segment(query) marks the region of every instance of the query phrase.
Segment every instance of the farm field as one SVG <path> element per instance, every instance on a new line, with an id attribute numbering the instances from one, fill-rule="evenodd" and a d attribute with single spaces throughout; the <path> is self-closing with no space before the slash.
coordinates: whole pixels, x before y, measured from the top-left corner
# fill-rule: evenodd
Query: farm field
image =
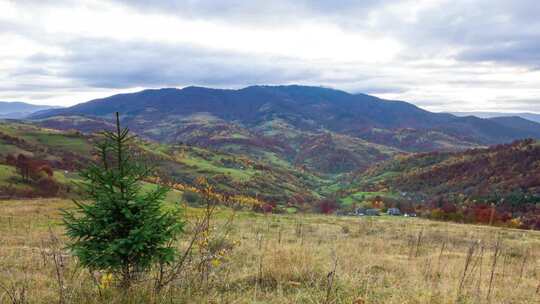
<path id="1" fill-rule="evenodd" d="M 357 303 L 540 303 L 540 232 L 430 221 L 426 219 L 382 216 L 378 217 L 341 217 L 309 214 L 283 215 L 267 215 L 239 210 L 231 220 L 232 209 L 219 209 L 212 220 L 211 243 L 216 253 L 202 276 L 196 248 L 178 279 L 158 295 L 152 293 L 152 280 L 143 280 L 128 292 L 114 288 L 114 279 L 107 281 L 105 275 L 90 274 L 87 270 L 77 267 L 76 261 L 63 249 L 66 241 L 60 219 L 60 209 L 72 207 L 71 201 L 63 199 L 0 200 L 0 303 Z M 192 224 L 203 209 L 189 207 L 183 212 L 188 222 L 183 239 L 177 243 L 180 248 L 187 248 L 193 228 Z M 169 195 L 171 205 L 180 198 L 176 195 Z"/>

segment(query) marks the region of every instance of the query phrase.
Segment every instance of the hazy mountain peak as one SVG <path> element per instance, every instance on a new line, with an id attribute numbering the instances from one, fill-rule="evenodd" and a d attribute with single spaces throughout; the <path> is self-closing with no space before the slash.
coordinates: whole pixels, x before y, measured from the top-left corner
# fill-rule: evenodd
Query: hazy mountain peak
<path id="1" fill-rule="evenodd" d="M 0 118 L 17 119 L 23 118 L 33 113 L 44 110 L 59 108 L 55 106 L 41 105 L 36 105 L 18 101 L 0 101 Z"/>
<path id="2" fill-rule="evenodd" d="M 540 114 L 536 113 L 529 113 L 525 112 L 519 113 L 514 113 L 492 112 L 483 112 L 477 111 L 479 112 L 451 112 L 451 114 L 458 116 L 475 116 L 480 118 L 484 118 L 507 117 L 518 117 L 529 120 L 535 122 L 540 123 Z"/>

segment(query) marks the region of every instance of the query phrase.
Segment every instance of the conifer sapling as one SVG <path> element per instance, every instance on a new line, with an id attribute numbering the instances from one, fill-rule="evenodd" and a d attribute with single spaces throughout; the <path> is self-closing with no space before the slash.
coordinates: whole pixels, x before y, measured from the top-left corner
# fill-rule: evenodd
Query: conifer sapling
<path id="1" fill-rule="evenodd" d="M 64 212 L 64 223 L 71 242 L 69 246 L 82 265 L 92 270 L 106 271 L 117 277 L 122 287 L 129 287 L 137 277 L 150 269 L 154 264 L 172 262 L 176 256 L 176 250 L 170 245 L 184 229 L 176 210 L 164 211 L 164 199 L 169 189 L 158 185 L 153 191 L 142 191 L 141 182 L 152 173 L 151 168 L 133 158 L 129 146 L 133 138 L 127 128 L 121 129 L 118 112 L 116 114 L 116 132 L 103 131 L 104 140 L 96 145 L 99 160 L 80 172 L 83 181 L 81 185 L 86 197 L 80 201 L 75 201 L 76 210 Z"/>

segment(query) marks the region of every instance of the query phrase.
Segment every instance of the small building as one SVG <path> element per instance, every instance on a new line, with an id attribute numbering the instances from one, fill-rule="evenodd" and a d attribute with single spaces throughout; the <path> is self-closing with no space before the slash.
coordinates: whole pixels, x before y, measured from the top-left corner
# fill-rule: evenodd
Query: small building
<path id="1" fill-rule="evenodd" d="M 337 210 L 335 213 L 336 216 L 343 216 L 350 215 L 345 211 L 341 210 Z"/>
<path id="2" fill-rule="evenodd" d="M 361 207 L 359 208 L 358 208 L 354 211 L 354 215 L 359 216 L 363 216 L 365 215 L 365 211 L 366 209 Z"/>
<path id="3" fill-rule="evenodd" d="M 387 214 L 393 216 L 401 216 L 402 214 L 399 208 L 390 208 L 387 210 Z"/>
<path id="4" fill-rule="evenodd" d="M 380 216 L 380 210 L 378 209 L 368 209 L 366 210 L 365 211 L 365 215 L 370 216 Z"/>

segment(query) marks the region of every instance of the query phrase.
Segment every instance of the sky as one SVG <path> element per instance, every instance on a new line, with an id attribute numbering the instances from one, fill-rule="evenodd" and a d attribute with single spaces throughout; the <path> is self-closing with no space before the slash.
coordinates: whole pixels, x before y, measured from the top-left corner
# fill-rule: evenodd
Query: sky
<path id="1" fill-rule="evenodd" d="M 97 98 L 149 88 L 199 86 L 222 88 L 238 88 L 259 84 L 299 84 L 331 87 L 354 93 L 365 93 L 388 99 L 406 100 L 430 111 L 467 111 L 540 112 L 540 5 L 537 0 L 365 0 L 361 1 L 345 0 L 274 0 L 270 1 L 162 0 L 147 1 L 139 0 L 57 0 L 0 0 L 0 100 L 67 106 Z"/>

